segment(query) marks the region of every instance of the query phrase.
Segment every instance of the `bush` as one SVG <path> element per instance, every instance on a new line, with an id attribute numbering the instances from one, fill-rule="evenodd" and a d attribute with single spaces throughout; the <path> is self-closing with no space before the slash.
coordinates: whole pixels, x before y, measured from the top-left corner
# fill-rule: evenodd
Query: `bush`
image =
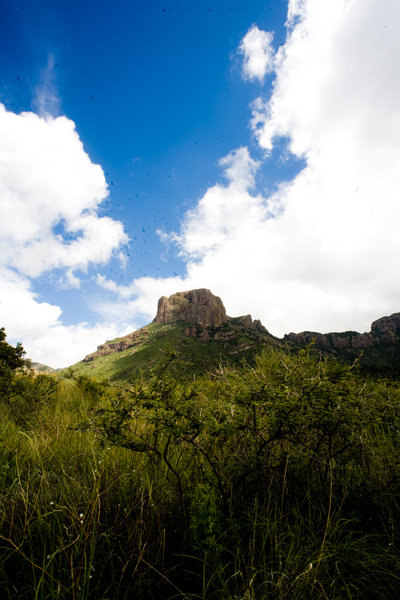
<path id="1" fill-rule="evenodd" d="M 0 328 L 0 329 L 0 399 L 9 402 L 9 395 L 15 371 L 23 367 L 27 363 L 23 358 L 25 351 L 19 342 L 16 347 L 11 346 L 5 341 L 6 335 L 4 327 Z"/>
<path id="2" fill-rule="evenodd" d="M 390 599 L 399 595 L 400 532 L 399 383 L 364 379 L 355 368 L 315 358 L 305 350 L 296 355 L 273 351 L 261 355 L 253 368 L 225 369 L 193 381 L 173 380 L 164 369 L 157 375 L 139 378 L 131 384 L 108 384 L 81 376 L 60 381 L 51 376 L 33 378 L 28 374 L 15 374 L 13 406 L 2 405 L 1 421 L 0 568 L 5 598 L 91 598 L 164 600 L 168 598 L 224 600 L 293 599 Z"/>

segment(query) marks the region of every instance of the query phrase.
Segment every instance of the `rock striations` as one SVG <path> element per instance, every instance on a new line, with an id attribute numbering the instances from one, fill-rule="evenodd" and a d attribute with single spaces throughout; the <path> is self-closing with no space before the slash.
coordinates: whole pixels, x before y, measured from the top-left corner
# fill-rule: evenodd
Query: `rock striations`
<path id="1" fill-rule="evenodd" d="M 253 321 L 250 315 L 233 318 L 227 316 L 226 311 L 221 299 L 213 294 L 207 288 L 176 293 L 168 298 L 164 296 L 159 299 L 157 314 L 153 322 L 164 324 L 182 322 L 186 324 L 184 335 L 204 343 L 214 341 L 221 343 L 236 342 L 239 336 L 239 330 L 246 331 L 254 340 L 258 340 L 262 337 L 269 336 L 267 331 L 258 320 Z M 246 349 L 251 348 L 247 344 Z"/>
<path id="2" fill-rule="evenodd" d="M 159 299 L 157 314 L 154 320 L 155 323 L 172 323 L 180 321 L 191 324 L 209 327 L 218 327 L 228 321 L 224 305 L 219 297 L 215 296 L 207 289 L 198 289 L 194 290 L 176 293 L 167 298 L 164 296 Z"/>
<path id="3" fill-rule="evenodd" d="M 123 352 L 123 351 L 140 345 L 143 341 L 149 335 L 145 328 L 142 328 L 123 337 L 112 341 L 110 341 L 98 346 L 96 352 L 87 355 L 82 361 L 86 363 L 90 362 L 102 356 L 106 356 L 115 352 Z"/>

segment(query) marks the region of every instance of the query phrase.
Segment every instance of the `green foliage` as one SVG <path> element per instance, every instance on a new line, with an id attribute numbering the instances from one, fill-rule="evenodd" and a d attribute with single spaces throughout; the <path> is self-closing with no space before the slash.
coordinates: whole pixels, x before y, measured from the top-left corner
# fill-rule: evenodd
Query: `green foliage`
<path id="1" fill-rule="evenodd" d="M 108 355 L 101 352 L 88 362 L 80 362 L 73 365 L 74 372 L 106 379 L 113 381 L 133 381 L 143 372 L 148 373 L 149 369 L 156 370 L 164 365 L 165 358 L 170 352 L 177 353 L 182 359 L 171 364 L 169 371 L 179 378 L 192 378 L 211 371 L 219 364 L 227 364 L 238 366 L 245 360 L 252 361 L 261 348 L 270 345 L 271 336 L 247 328 L 237 320 L 233 319 L 218 328 L 210 329 L 211 336 L 217 332 L 221 335 L 226 337 L 227 341 L 223 342 L 212 339 L 206 342 L 185 335 L 186 324 L 182 322 L 165 324 L 153 323 L 143 328 L 137 332 L 138 336 L 133 346 L 121 351 L 111 351 Z M 240 350 L 240 346 L 249 348 Z M 113 343 L 120 341 L 116 339 Z"/>
<path id="2" fill-rule="evenodd" d="M 23 367 L 27 362 L 22 358 L 25 354 L 25 351 L 20 343 L 19 343 L 14 347 L 10 345 L 5 341 L 6 335 L 4 327 L 0 328 L 0 400 L 4 400 L 8 401 L 11 386 L 14 378 L 14 374 L 16 370 Z"/>
<path id="3" fill-rule="evenodd" d="M 24 349 L 19 342 L 16 347 L 9 345 L 5 340 L 6 336 L 4 326 L 0 330 L 0 374 L 4 370 L 8 368 L 14 371 L 18 368 L 24 366 L 25 362 L 23 358 L 22 358 L 25 353 Z"/>
<path id="4" fill-rule="evenodd" d="M 221 367 L 211 375 L 190 380 L 173 379 L 176 354 L 164 355 L 150 376 L 110 384 L 73 371 L 65 380 L 49 375 L 16 374 L 9 403 L 0 405 L 0 573 L 4 598 L 154 599 L 254 600 L 263 599 L 392 599 L 400 594 L 400 515 L 399 508 L 400 486 L 400 389 L 398 383 L 363 379 L 356 368 L 313 358 L 307 350 L 295 355 L 271 350 L 259 356 L 252 368 Z"/>

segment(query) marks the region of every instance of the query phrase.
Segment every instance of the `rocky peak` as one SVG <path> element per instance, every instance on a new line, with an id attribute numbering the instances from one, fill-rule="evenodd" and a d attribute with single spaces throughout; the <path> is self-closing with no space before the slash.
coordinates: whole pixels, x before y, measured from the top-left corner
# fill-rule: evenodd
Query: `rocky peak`
<path id="1" fill-rule="evenodd" d="M 373 322 L 371 326 L 371 335 L 375 338 L 385 341 L 389 342 L 394 341 L 398 341 L 400 338 L 400 313 L 395 313 L 390 316 L 383 317 Z"/>
<path id="2" fill-rule="evenodd" d="M 323 334 L 315 332 L 290 333 L 284 336 L 283 340 L 293 343 L 303 345 L 313 342 L 316 347 L 324 350 L 339 349 L 349 349 L 358 350 L 370 348 L 379 344 L 386 343 L 396 343 L 400 341 L 400 312 L 395 314 L 383 317 L 373 322 L 371 326 L 371 331 L 366 333 L 360 333 L 353 331 L 349 331 L 341 333 L 331 333 Z"/>
<path id="3" fill-rule="evenodd" d="M 194 290 L 176 293 L 168 298 L 164 296 L 159 299 L 157 314 L 154 320 L 155 323 L 171 323 L 179 321 L 183 321 L 187 323 L 212 327 L 219 327 L 228 320 L 225 309 L 221 299 L 213 294 L 207 289 L 197 289 Z"/>

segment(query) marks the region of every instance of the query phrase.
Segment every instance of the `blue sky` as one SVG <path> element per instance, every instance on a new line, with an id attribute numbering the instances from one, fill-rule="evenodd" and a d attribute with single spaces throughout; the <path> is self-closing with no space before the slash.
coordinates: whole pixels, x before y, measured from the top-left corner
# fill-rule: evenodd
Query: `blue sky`
<path id="1" fill-rule="evenodd" d="M 371 319 L 399 310 L 398 290 L 384 266 L 397 255 L 397 179 L 393 175 L 398 149 L 393 133 L 399 110 L 393 100 L 399 88 L 397 63 L 399 47 L 393 26 L 400 14 L 394 2 L 331 0 L 170 2 L 3 0 L 0 9 L 0 102 L 3 106 L 3 145 L 0 149 L 0 205 L 5 223 L 0 319 L 11 341 L 22 341 L 32 358 L 60 367 L 76 361 L 108 337 L 125 333 L 148 322 L 155 313 L 157 296 L 192 287 L 208 287 L 222 297 L 231 315 L 251 312 L 275 334 L 304 329 L 366 329 Z"/>
<path id="2" fill-rule="evenodd" d="M 6 107 L 16 112 L 38 109 L 37 89 L 49 87 L 49 93 L 58 100 L 46 99 L 50 114 L 66 116 L 74 121 L 81 140 L 92 161 L 102 165 L 111 193 L 104 206 L 109 215 L 122 221 L 132 241 L 130 251 L 136 253 L 125 272 L 120 274 L 124 279 L 141 274 L 172 274 L 174 253 L 168 254 L 168 262 L 159 261 L 164 250 L 155 232 L 156 228 L 176 229 L 185 210 L 194 204 L 199 196 L 220 177 L 217 161 L 236 147 L 248 142 L 249 105 L 254 96 L 254 83 L 243 83 L 238 45 L 253 23 L 275 31 L 278 44 L 284 39 L 287 3 L 283 1 L 189 2 L 131 2 L 101 1 L 69 2 L 51 0 L 47 2 L 6 2 L 2 18 L 1 98 Z M 265 185 L 275 186 L 277 178 L 285 177 L 287 164 L 275 162 L 275 169 L 265 171 Z M 177 261 L 174 270 L 182 268 Z"/>

